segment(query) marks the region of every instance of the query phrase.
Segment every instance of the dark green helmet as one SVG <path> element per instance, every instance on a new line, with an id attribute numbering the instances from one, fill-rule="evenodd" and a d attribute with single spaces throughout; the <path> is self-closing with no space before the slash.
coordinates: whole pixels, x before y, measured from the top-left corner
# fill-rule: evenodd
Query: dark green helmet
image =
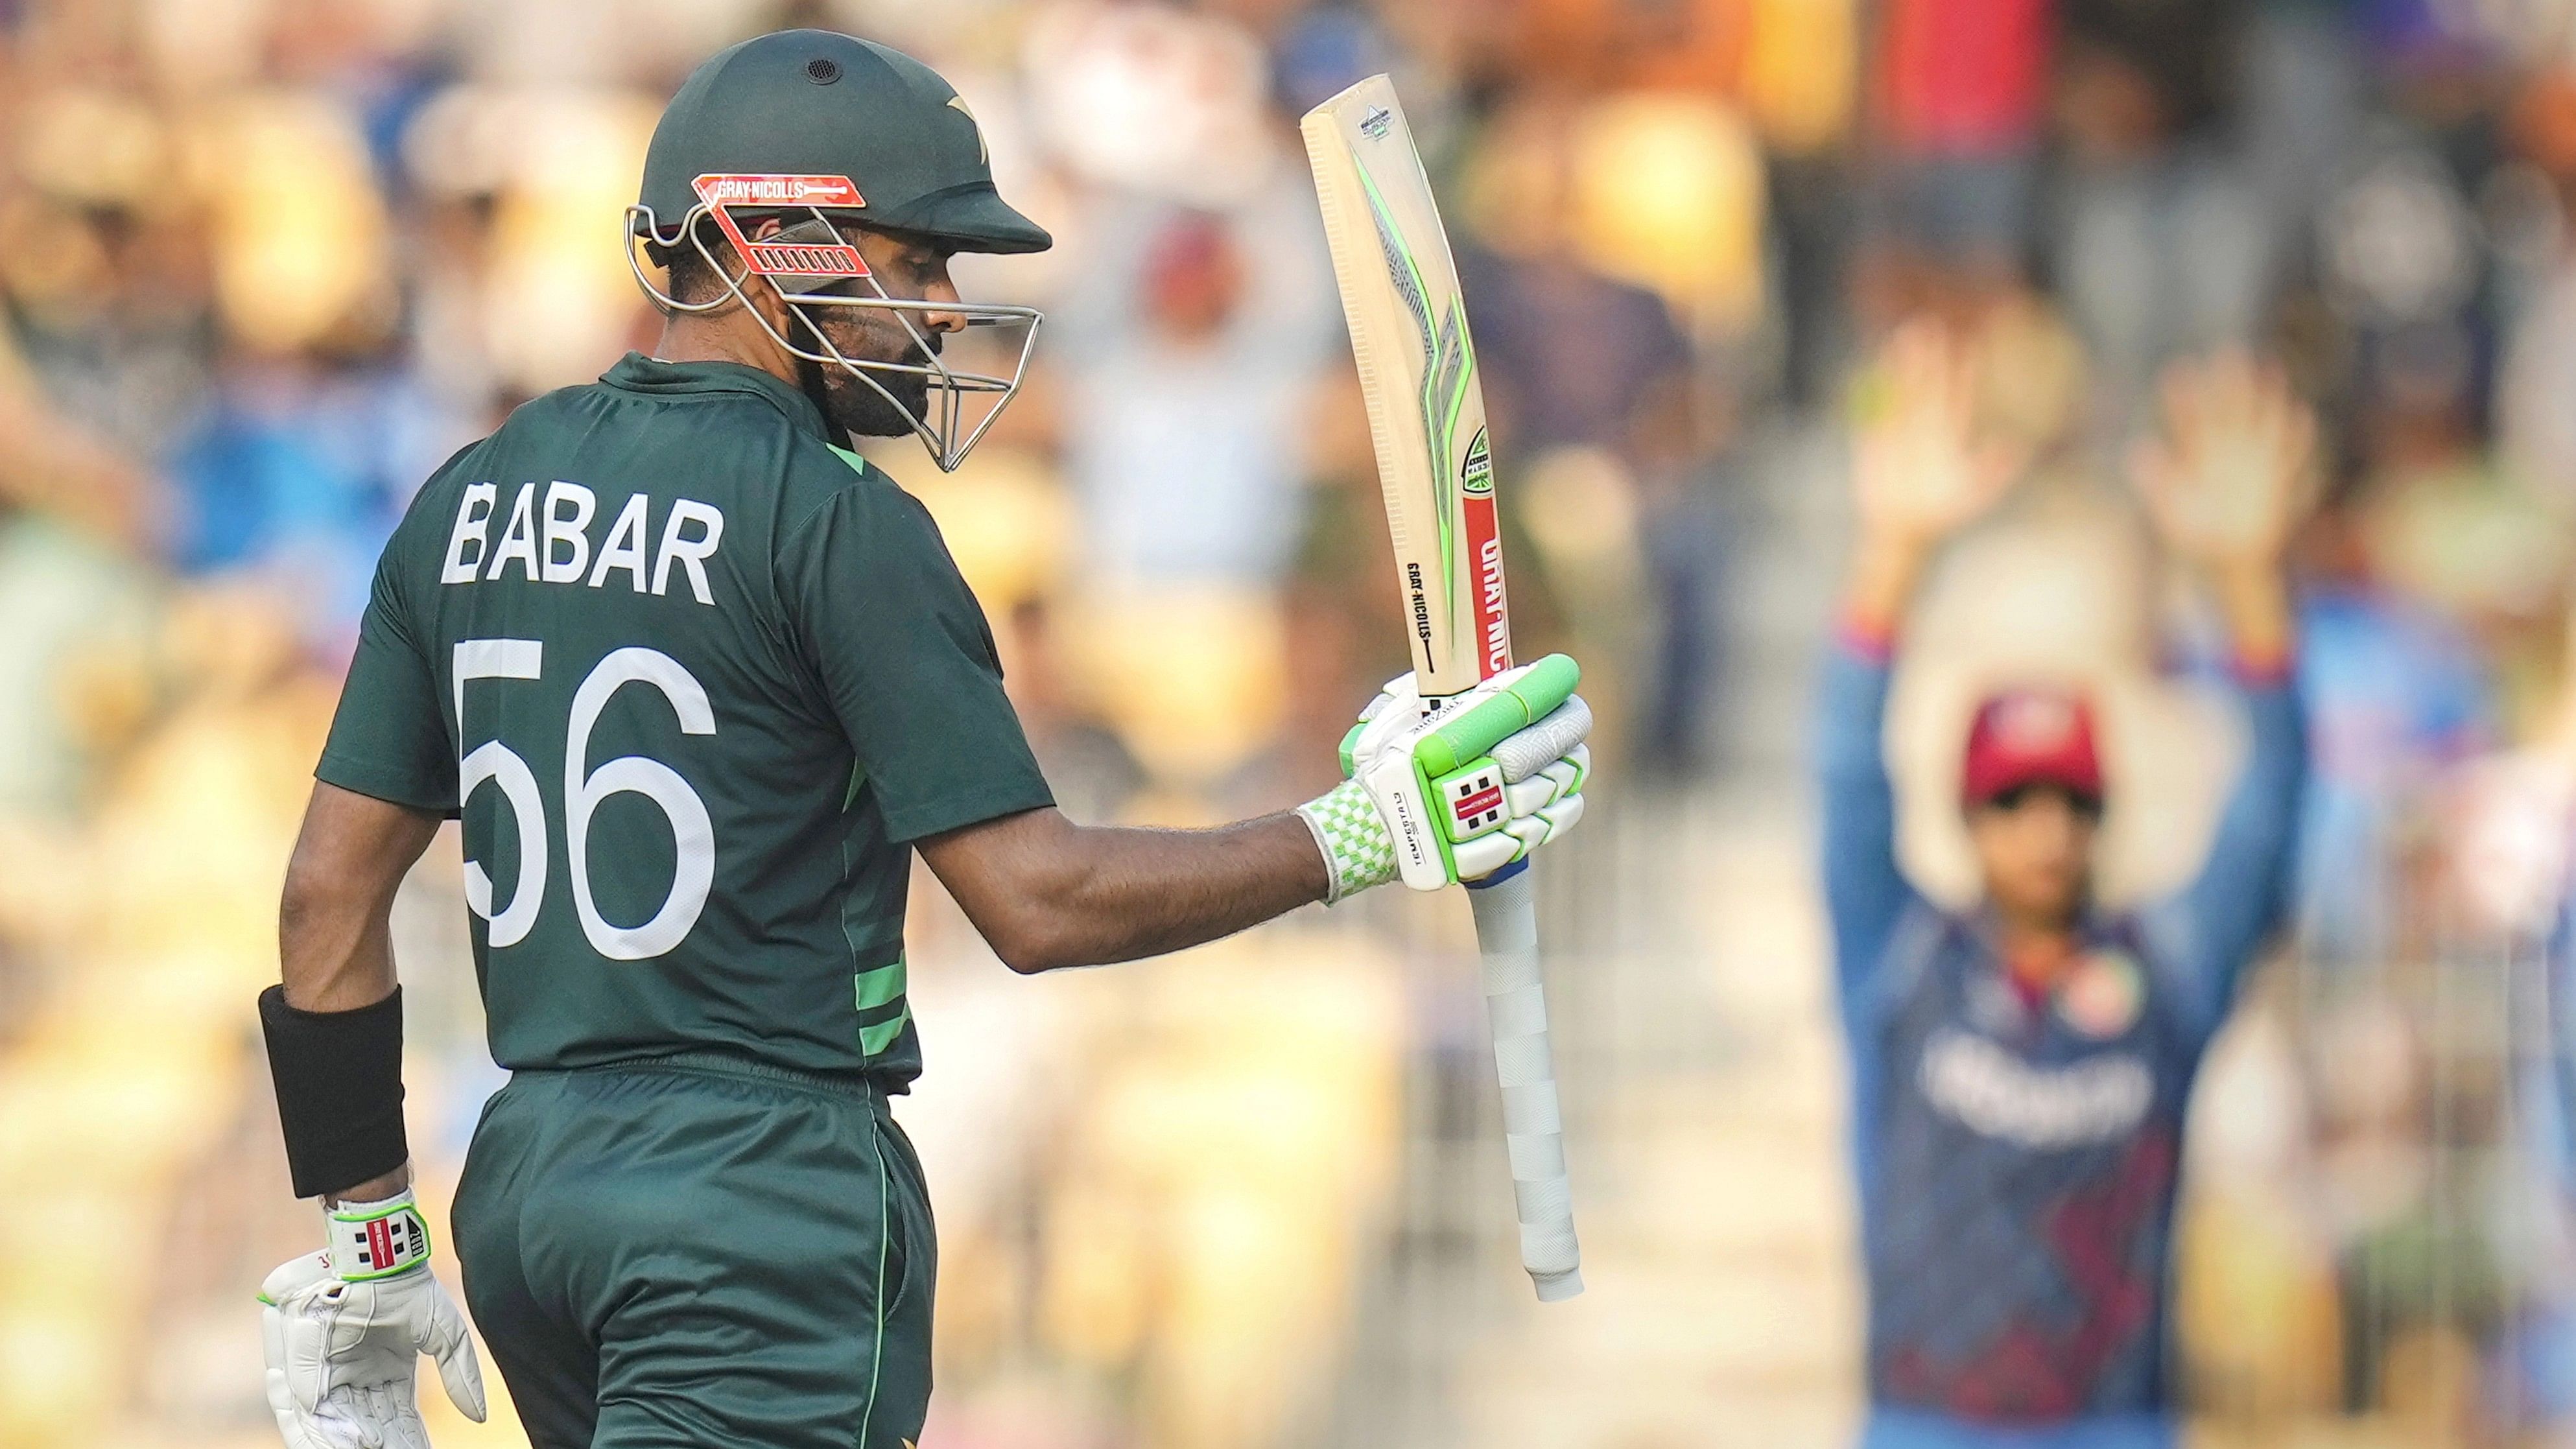
<path id="1" fill-rule="evenodd" d="M 651 141 L 632 224 L 637 232 L 666 234 L 706 199 L 697 185 L 701 176 L 847 178 L 856 193 L 855 204 L 836 197 L 827 207 L 867 226 L 923 237 L 963 251 L 1022 253 L 1048 249 L 1050 234 L 1001 200 L 993 181 L 981 127 L 947 81 L 921 62 L 883 45 L 828 31 L 798 30 L 767 34 L 734 45 L 697 66 L 665 109 Z"/>
<path id="2" fill-rule="evenodd" d="M 968 251 L 1019 253 L 1050 247 L 1049 234 L 1002 201 L 995 188 L 980 126 L 949 84 L 922 63 L 881 45 L 830 32 L 798 29 L 735 44 L 697 67 L 666 108 L 648 150 L 639 202 L 628 210 L 629 258 L 639 283 L 666 314 L 707 313 L 738 305 L 806 370 L 802 384 L 828 419 L 833 415 L 823 367 L 839 368 L 875 392 L 945 470 L 954 470 L 1021 388 L 1042 315 L 1030 307 L 890 294 L 846 231 L 851 224 Z M 684 302 L 645 273 L 636 243 L 658 262 L 690 247 L 719 281 L 722 295 Z M 911 345 L 900 356 L 840 347 L 824 318 L 852 308 L 899 326 Z M 749 302 L 749 286 L 767 286 L 788 304 L 783 325 Z M 947 356 L 938 332 L 961 325 L 987 338 Z"/>

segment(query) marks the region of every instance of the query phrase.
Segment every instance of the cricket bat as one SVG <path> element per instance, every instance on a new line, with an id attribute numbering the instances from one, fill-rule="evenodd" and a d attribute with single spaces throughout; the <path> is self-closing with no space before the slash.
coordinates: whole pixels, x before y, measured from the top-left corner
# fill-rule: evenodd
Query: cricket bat
<path id="1" fill-rule="evenodd" d="M 1307 113 L 1301 123 L 1371 426 L 1414 668 L 1426 699 L 1455 695 L 1512 666 L 1503 566 L 1480 381 L 1450 250 L 1430 186 L 1390 79 L 1381 74 L 1358 83 Z M 1543 1302 L 1571 1298 L 1582 1289 L 1537 947 L 1532 889 L 1524 861 L 1471 886 L 1524 1262 Z"/>

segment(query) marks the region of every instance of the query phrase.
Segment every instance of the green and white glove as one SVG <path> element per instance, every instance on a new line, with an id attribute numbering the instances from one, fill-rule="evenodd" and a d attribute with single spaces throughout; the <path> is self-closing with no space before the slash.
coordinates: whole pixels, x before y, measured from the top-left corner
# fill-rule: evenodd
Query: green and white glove
<path id="1" fill-rule="evenodd" d="M 430 1270 L 428 1231 L 410 1191 L 380 1202 L 341 1204 L 327 1212 L 330 1246 L 280 1265 L 261 1285 L 267 1396 L 287 1449 L 430 1449 L 414 1396 L 416 1362 L 425 1353 L 437 1361 L 448 1396 L 468 1418 L 481 1423 L 488 1412 L 480 1370 L 463 1314 Z"/>
<path id="2" fill-rule="evenodd" d="M 1480 879 L 1512 864 L 1572 828 L 1583 812 L 1582 788 L 1589 775 L 1590 708 L 1573 692 L 1581 673 L 1572 658 L 1558 653 L 1495 676 L 1465 693 L 1434 702 L 1423 699 L 1411 672 L 1390 682 L 1342 743 L 1343 784 L 1299 808 L 1328 864 L 1332 882 L 1327 903 L 1396 879 L 1419 891 Z"/>

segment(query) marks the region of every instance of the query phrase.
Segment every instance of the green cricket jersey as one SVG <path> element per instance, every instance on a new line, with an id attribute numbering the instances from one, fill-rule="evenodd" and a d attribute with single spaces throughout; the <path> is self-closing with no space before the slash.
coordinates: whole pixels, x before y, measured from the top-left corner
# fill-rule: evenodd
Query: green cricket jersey
<path id="1" fill-rule="evenodd" d="M 318 778 L 376 798 L 461 817 L 475 949 L 495 1059 L 510 1069 L 580 1067 L 716 1047 L 808 1072 L 867 1071 L 896 1086 L 920 1070 L 901 953 L 911 840 L 1051 802 L 1002 684 L 989 627 L 923 506 L 855 456 L 833 447 L 819 412 L 794 388 L 747 366 L 661 363 L 631 353 L 598 382 L 534 400 L 426 483 L 384 553 Z"/>

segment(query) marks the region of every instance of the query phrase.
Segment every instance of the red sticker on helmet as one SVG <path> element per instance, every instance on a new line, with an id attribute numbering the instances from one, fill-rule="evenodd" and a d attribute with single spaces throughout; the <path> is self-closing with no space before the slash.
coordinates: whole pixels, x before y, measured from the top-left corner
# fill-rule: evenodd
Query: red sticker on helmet
<path id="1" fill-rule="evenodd" d="M 729 208 L 861 208 L 866 203 L 853 182 L 840 176 L 752 174 L 708 174 L 697 177 L 693 187 L 722 230 L 756 275 L 866 277 L 871 273 L 856 248 L 845 243 L 754 241 L 743 235 Z"/>

